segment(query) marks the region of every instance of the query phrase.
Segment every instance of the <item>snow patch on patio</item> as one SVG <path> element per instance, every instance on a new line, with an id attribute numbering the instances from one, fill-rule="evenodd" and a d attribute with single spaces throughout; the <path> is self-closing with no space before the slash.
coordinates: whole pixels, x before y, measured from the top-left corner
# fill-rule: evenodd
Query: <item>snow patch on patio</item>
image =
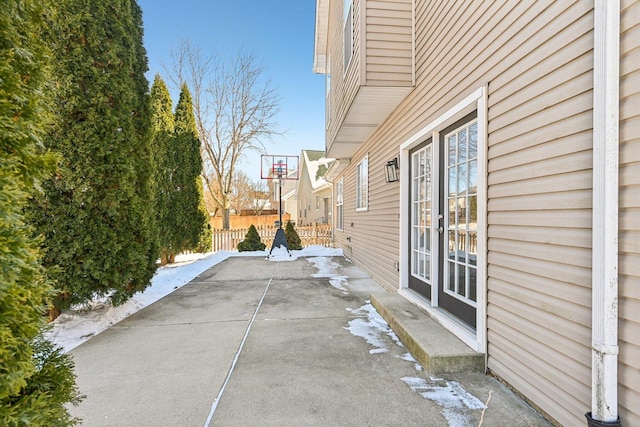
<path id="1" fill-rule="evenodd" d="M 414 363 L 414 367 L 416 371 L 423 371 L 424 369 L 420 363 L 411 355 L 412 354 L 408 352 L 401 355 L 396 355 L 396 357 L 408 362 Z"/>
<path id="2" fill-rule="evenodd" d="M 335 288 L 342 291 L 346 294 L 348 293 L 347 285 L 348 283 L 348 277 L 338 274 L 339 264 L 327 257 L 311 257 L 308 261 L 313 264 L 319 271 L 311 276 L 313 277 L 320 278 L 329 278 L 329 283 Z"/>
<path id="3" fill-rule="evenodd" d="M 424 378 L 410 377 L 401 378 L 413 391 L 418 393 L 424 398 L 432 401 L 442 407 L 442 414 L 447 421 L 449 427 L 465 427 L 473 424 L 473 420 L 469 416 L 467 410 L 481 410 L 486 407 L 480 400 L 465 390 L 458 382 L 452 381 L 445 381 L 439 378 L 431 378 L 431 383 Z"/>
<path id="4" fill-rule="evenodd" d="M 385 335 L 392 339 L 399 347 L 403 346 L 397 336 L 368 300 L 367 300 L 363 306 L 357 309 L 346 309 L 352 314 L 356 316 L 367 316 L 356 318 L 348 322 L 349 326 L 344 328 L 354 335 L 365 339 L 369 345 L 376 347 L 368 352 L 371 354 L 384 353 L 390 351 L 386 344 Z"/>

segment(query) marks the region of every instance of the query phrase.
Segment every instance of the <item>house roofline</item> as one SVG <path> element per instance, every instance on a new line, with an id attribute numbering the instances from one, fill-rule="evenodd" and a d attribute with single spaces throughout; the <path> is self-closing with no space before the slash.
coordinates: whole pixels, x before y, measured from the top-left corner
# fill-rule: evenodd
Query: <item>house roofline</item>
<path id="1" fill-rule="evenodd" d="M 326 74 L 327 70 L 327 47 L 328 43 L 329 9 L 329 0 L 316 0 L 316 15 L 314 41 L 314 57 L 313 72 L 319 74 Z"/>

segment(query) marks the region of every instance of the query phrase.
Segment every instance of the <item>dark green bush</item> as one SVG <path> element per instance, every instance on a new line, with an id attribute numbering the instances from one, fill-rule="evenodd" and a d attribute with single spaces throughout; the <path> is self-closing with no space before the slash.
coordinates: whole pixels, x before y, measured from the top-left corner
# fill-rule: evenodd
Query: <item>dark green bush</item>
<path id="1" fill-rule="evenodd" d="M 244 240 L 238 243 L 237 247 L 239 252 L 246 251 L 260 251 L 265 250 L 266 246 L 262 241 L 253 223 L 249 228 Z"/>
<path id="2" fill-rule="evenodd" d="M 291 221 L 288 221 L 285 230 L 285 234 L 287 241 L 287 245 L 289 250 L 298 250 L 302 249 L 301 240 Z"/>
<path id="3" fill-rule="evenodd" d="M 155 272 L 158 248 L 154 201 L 149 86 L 146 76 L 147 62 L 143 41 L 141 10 L 135 1 L 121 0 L 98 2 L 75 0 L 57 0 L 51 8 L 47 8 L 48 32 L 40 38 L 50 46 L 51 75 L 48 81 L 53 103 L 49 110 L 53 121 L 42 141 L 46 149 L 60 154 L 60 162 L 54 176 L 40 183 L 45 194 L 34 196 L 31 210 L 36 233 L 44 236 L 43 264 L 57 289 L 56 309 L 64 309 L 72 304 L 85 302 L 97 295 L 110 295 L 114 304 L 120 304 L 136 293 L 145 290 Z"/>

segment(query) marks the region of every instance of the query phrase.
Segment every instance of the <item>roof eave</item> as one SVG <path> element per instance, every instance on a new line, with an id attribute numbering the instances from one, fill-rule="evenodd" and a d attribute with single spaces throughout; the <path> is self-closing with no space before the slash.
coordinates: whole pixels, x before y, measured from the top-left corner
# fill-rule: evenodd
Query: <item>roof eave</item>
<path id="1" fill-rule="evenodd" d="M 315 33 L 314 38 L 315 42 L 314 49 L 314 57 L 313 72 L 319 74 L 326 74 L 327 70 L 327 58 L 328 28 L 328 24 L 329 0 L 316 0 L 316 10 Z"/>

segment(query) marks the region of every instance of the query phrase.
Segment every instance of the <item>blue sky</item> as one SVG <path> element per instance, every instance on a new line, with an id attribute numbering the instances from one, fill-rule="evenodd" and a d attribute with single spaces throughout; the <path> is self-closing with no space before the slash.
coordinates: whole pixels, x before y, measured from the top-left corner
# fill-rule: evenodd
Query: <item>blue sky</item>
<path id="1" fill-rule="evenodd" d="M 264 68 L 264 77 L 270 79 L 273 86 L 281 97 L 280 110 L 277 120 L 280 130 L 286 131 L 285 135 L 274 137 L 273 143 L 265 143 L 268 154 L 284 154 L 299 155 L 302 149 L 324 150 L 324 76 L 312 73 L 313 59 L 315 12 L 315 1 L 308 0 L 137 0 L 143 12 L 144 30 L 144 41 L 149 61 L 148 79 L 151 83 L 157 72 L 169 83 L 168 75 L 161 64 L 170 65 L 169 54 L 182 38 L 187 38 L 200 46 L 203 52 L 224 55 L 233 55 L 241 49 L 255 53 Z M 256 153 L 249 153 L 242 166 L 253 180 L 259 180 L 260 156 Z M 172 93 L 173 102 L 177 101 L 178 93 Z"/>

